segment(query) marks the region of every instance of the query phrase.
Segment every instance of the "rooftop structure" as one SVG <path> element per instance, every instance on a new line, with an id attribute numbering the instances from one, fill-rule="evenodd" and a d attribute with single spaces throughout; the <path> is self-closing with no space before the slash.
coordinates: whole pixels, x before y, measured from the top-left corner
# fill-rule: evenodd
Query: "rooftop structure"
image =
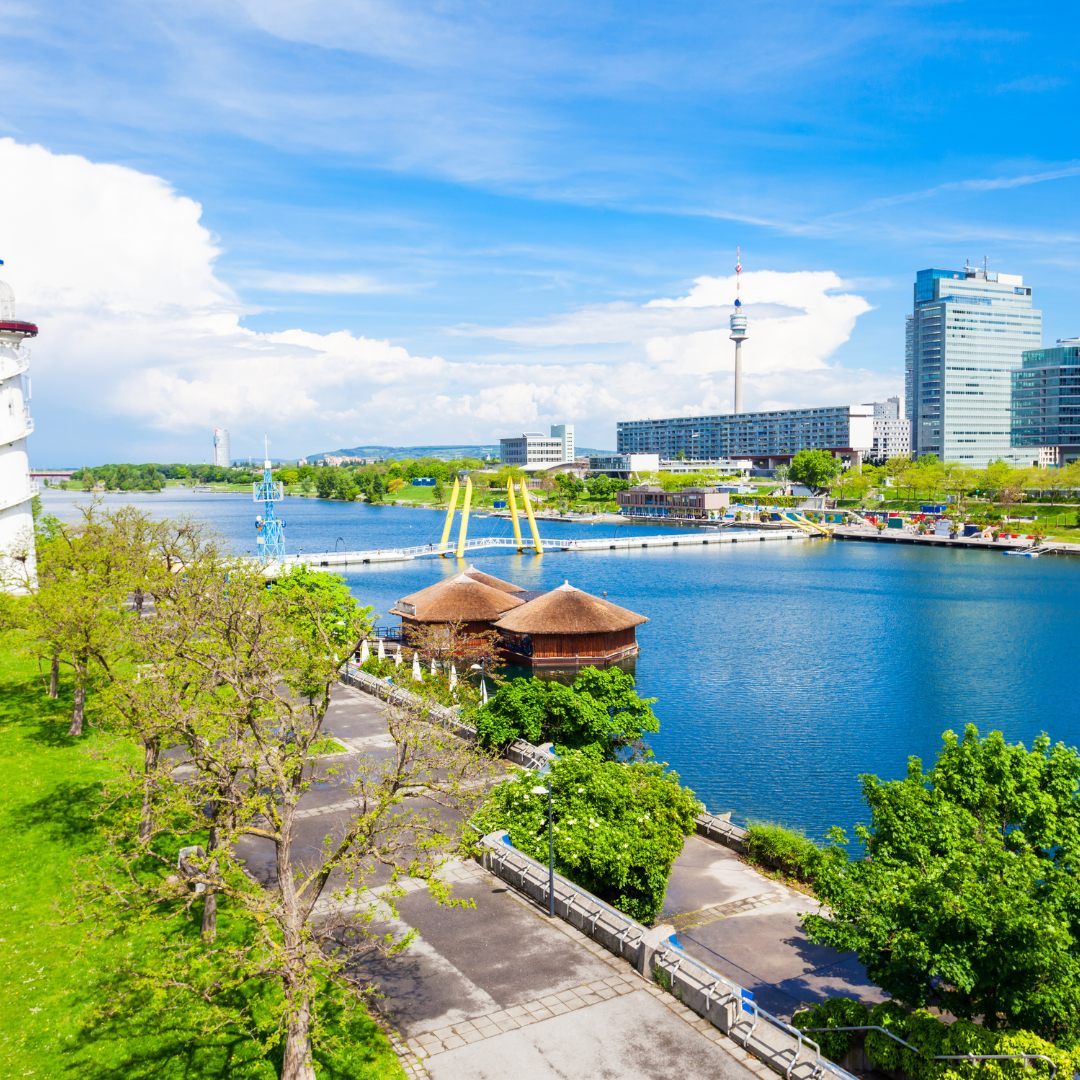
<path id="1" fill-rule="evenodd" d="M 908 418 L 912 420 L 912 456 L 932 454 L 943 460 L 982 467 L 998 457 L 1018 463 L 1025 457 L 1014 452 L 1011 441 L 1011 405 L 1012 373 L 1021 367 L 1023 353 L 1039 346 L 1041 337 L 1041 312 L 1032 307 L 1032 289 L 1024 285 L 1022 276 L 989 272 L 984 264 L 981 268 L 966 266 L 961 270 L 925 269 L 916 274 L 912 315 L 907 317 L 906 344 L 906 398 Z"/>
<path id="2" fill-rule="evenodd" d="M 1059 466 L 1080 459 L 1080 338 L 1058 340 L 1056 346 L 1023 352 L 1021 369 L 1011 372 L 1011 442 L 1024 464 Z"/>
<path id="3" fill-rule="evenodd" d="M 535 667 L 608 666 L 638 653 L 635 627 L 649 621 L 645 617 L 566 584 L 529 601 L 504 615 L 495 625 L 501 645 L 510 661 Z"/>
<path id="4" fill-rule="evenodd" d="M 522 600 L 513 595 L 506 587 L 509 583 L 502 582 L 500 588 L 490 585 L 469 574 L 464 573 L 430 586 L 397 602 L 389 613 L 400 617 L 407 636 L 409 626 L 462 622 L 465 633 L 474 633 L 490 630 L 492 624 L 506 612 L 523 604 Z"/>
<path id="5" fill-rule="evenodd" d="M 526 590 L 516 585 L 480 571 L 474 566 L 470 566 L 463 574 L 472 579 L 497 590 L 512 594 L 524 593 Z"/>
<path id="6" fill-rule="evenodd" d="M 757 468 L 770 468 L 787 463 L 802 449 L 821 449 L 846 459 L 854 467 L 873 447 L 873 408 L 864 404 L 738 414 L 621 421 L 617 422 L 617 451 L 626 454 L 658 454 L 661 458 L 674 459 L 680 451 L 690 459 L 751 459 Z"/>
<path id="7" fill-rule="evenodd" d="M 27 451 L 27 436 L 33 432 L 34 424 L 29 412 L 30 380 L 27 375 L 30 355 L 25 343 L 38 335 L 37 325 L 17 318 L 13 291 L 6 283 L 0 282 L 0 588 L 19 593 L 34 580 L 34 561 L 32 500 L 37 491 L 37 484 L 30 478 Z"/>

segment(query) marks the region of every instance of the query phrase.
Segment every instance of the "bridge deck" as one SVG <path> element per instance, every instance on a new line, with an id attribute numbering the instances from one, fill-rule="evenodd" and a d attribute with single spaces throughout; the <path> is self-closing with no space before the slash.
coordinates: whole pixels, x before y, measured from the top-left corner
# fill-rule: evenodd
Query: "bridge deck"
<path id="1" fill-rule="evenodd" d="M 567 539 L 563 540 L 541 539 L 544 552 L 607 551 L 682 546 L 697 546 L 782 540 L 806 539 L 808 534 L 798 529 L 755 532 L 748 530 L 726 530 L 721 533 L 658 535 L 635 537 Z M 417 547 L 389 548 L 366 551 L 313 553 L 286 557 L 283 566 L 288 567 L 301 564 L 319 567 L 356 565 L 417 560 L 421 558 L 454 557 L 457 546 L 450 546 L 446 552 L 440 553 L 437 545 L 422 545 Z M 521 543 L 512 538 L 488 537 L 467 540 L 464 547 L 466 553 L 505 551 L 535 552 L 533 542 Z"/>

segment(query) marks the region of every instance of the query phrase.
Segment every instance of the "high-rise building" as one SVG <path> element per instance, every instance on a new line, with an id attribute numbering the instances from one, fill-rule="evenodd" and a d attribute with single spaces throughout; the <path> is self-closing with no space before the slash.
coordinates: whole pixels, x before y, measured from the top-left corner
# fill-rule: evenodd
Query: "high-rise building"
<path id="1" fill-rule="evenodd" d="M 899 457 L 909 457 L 911 453 L 911 421 L 905 416 L 900 397 L 894 396 L 882 402 L 867 403 L 873 410 L 873 447 L 869 456 L 877 461 Z"/>
<path id="2" fill-rule="evenodd" d="M 18 592 L 34 578 L 34 554 L 32 500 L 38 489 L 30 477 L 26 438 L 35 428 L 27 406 L 30 399 L 29 354 L 24 342 L 37 336 L 37 325 L 17 319 L 13 292 L 7 284 L 0 282 L 0 588 Z"/>
<path id="3" fill-rule="evenodd" d="M 1023 464 L 1060 466 L 1080 459 L 1080 338 L 1057 340 L 1057 346 L 1027 351 L 1023 355 L 1021 369 L 1012 373 L 1012 443 Z"/>
<path id="4" fill-rule="evenodd" d="M 214 466 L 226 468 L 231 467 L 231 454 L 229 434 L 228 429 L 214 429 Z"/>
<path id="5" fill-rule="evenodd" d="M 550 430 L 551 438 L 559 438 L 562 442 L 562 462 L 575 461 L 574 430 L 574 425 L 561 424 L 563 425 L 551 425 Z"/>
<path id="6" fill-rule="evenodd" d="M 913 314 L 908 318 L 906 337 L 906 366 L 907 414 L 912 423 L 912 455 L 930 454 L 942 459 L 981 467 L 996 459 L 1022 460 L 1011 447 L 1011 373 L 1020 367 L 1022 353 L 1041 344 L 1041 311 L 1032 308 L 1032 289 L 1024 286 L 1022 277 L 965 266 L 962 270 L 935 269 L 920 270 L 915 277 Z"/>

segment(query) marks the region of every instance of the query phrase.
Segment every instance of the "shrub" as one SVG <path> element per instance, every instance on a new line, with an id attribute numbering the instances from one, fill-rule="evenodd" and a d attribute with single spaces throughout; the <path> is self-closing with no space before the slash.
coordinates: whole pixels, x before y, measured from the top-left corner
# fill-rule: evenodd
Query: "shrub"
<path id="1" fill-rule="evenodd" d="M 680 853 L 686 836 L 694 832 L 694 818 L 702 809 L 693 793 L 679 784 L 677 775 L 655 762 L 622 763 L 604 760 L 597 750 L 569 752 L 551 765 L 553 844 L 557 871 L 639 921 L 650 923 L 661 910 L 672 863 Z M 506 829 L 514 846 L 541 862 L 548 862 L 548 796 L 530 791 L 537 780 L 536 774 L 522 773 L 495 787 L 473 823 L 484 832 Z"/>
<path id="2" fill-rule="evenodd" d="M 820 848 L 803 834 L 776 824 L 753 822 L 749 825 L 748 835 L 745 843 L 746 853 L 751 860 L 775 867 L 800 881 L 811 882 L 824 854 Z"/>
<path id="3" fill-rule="evenodd" d="M 835 1027 L 857 1027 L 869 1024 L 869 1011 L 865 1005 L 845 997 L 838 997 L 829 999 L 811 1008 L 797 1011 L 793 1016 L 792 1025 L 802 1030 Z M 833 1034 L 812 1030 L 809 1035 L 820 1047 L 825 1056 L 835 1061 L 840 1061 L 850 1048 L 854 1032 L 837 1032 Z"/>
<path id="4" fill-rule="evenodd" d="M 656 699 L 643 699 L 637 694 L 633 677 L 619 667 L 604 669 L 584 668 L 572 686 L 535 678 L 513 680 L 503 685 L 476 717 L 477 729 L 482 745 L 489 748 L 502 747 L 518 738 L 534 743 L 550 741 L 561 749 L 581 749 L 595 746 L 605 758 L 613 759 L 629 749 L 639 750 L 643 733 L 659 731 L 659 722 L 650 706 Z"/>

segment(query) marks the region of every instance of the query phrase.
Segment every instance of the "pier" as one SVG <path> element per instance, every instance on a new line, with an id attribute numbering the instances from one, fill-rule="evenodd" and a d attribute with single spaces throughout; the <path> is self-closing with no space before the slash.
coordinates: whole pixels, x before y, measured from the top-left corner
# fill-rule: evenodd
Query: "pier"
<path id="1" fill-rule="evenodd" d="M 286 569 L 302 564 L 317 567 L 342 566 L 411 561 L 425 558 L 458 557 L 479 552 L 511 552 L 533 551 L 538 541 L 542 552 L 622 551 L 655 548 L 689 547 L 773 541 L 806 540 L 809 534 L 802 530 L 794 528 L 757 531 L 731 529 L 702 535 L 677 534 L 611 538 L 553 539 L 540 538 L 536 541 L 523 543 L 520 539 L 491 537 L 469 539 L 452 549 L 441 551 L 439 544 L 360 551 L 325 552 L 287 556 L 277 564 Z"/>

